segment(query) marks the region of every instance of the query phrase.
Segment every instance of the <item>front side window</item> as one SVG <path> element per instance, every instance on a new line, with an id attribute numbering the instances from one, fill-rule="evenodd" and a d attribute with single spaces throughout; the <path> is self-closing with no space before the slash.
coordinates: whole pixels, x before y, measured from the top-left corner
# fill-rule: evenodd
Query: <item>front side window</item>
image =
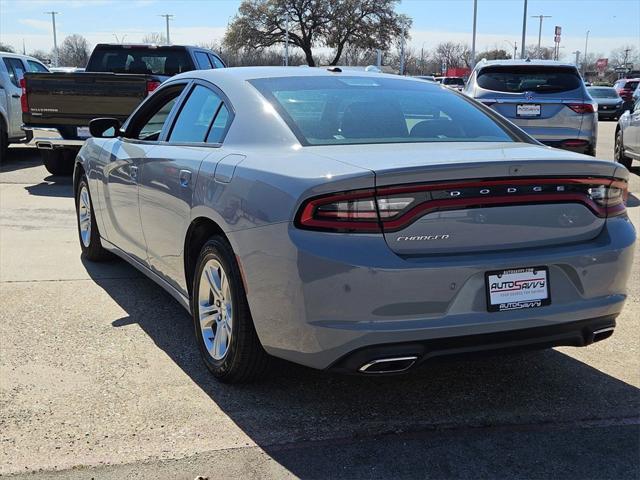
<path id="1" fill-rule="evenodd" d="M 308 145 L 437 142 L 514 142 L 514 137 L 495 120 L 470 101 L 450 91 L 429 83 L 376 77 L 346 77 L 291 77 L 255 79 L 250 82 L 271 102 L 301 142 Z"/>
<path id="2" fill-rule="evenodd" d="M 149 141 L 153 141 L 158 140 L 166 122 L 180 94 L 185 86 L 182 85 L 169 87 L 161 91 L 155 93 L 151 99 L 149 105 L 145 104 L 143 108 L 134 117 L 127 136 L 130 138 Z"/>
<path id="3" fill-rule="evenodd" d="M 169 142 L 204 142 L 210 129 L 214 118 L 220 107 L 222 102 L 219 96 L 211 90 L 201 85 L 196 85 L 191 92 L 178 115 L 169 137 Z"/>
<path id="4" fill-rule="evenodd" d="M 204 52 L 195 52 L 195 56 L 199 69 L 209 69 L 213 68 L 209 60 L 209 59 L 208 55 Z"/>
<path id="5" fill-rule="evenodd" d="M 48 72 L 48 69 L 43 65 L 41 63 L 30 60 L 27 60 L 27 64 L 28 66 L 29 72 Z"/>
<path id="6" fill-rule="evenodd" d="M 225 66 L 221 60 L 217 57 L 214 55 L 209 54 L 210 61 L 211 61 L 215 68 L 225 68 Z"/>
<path id="7" fill-rule="evenodd" d="M 582 81 L 576 69 L 571 67 L 545 67 L 534 65 L 517 67 L 509 66 L 495 66 L 483 68 L 478 74 L 477 83 L 483 89 L 501 92 L 516 93 L 522 93 L 528 91 L 542 93 L 551 93 L 568 91 L 577 89 L 581 87 Z"/>

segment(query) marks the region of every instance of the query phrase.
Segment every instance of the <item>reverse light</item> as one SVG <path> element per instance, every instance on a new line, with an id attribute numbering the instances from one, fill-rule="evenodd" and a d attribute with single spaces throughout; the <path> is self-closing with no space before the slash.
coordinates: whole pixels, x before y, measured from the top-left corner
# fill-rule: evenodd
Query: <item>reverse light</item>
<path id="1" fill-rule="evenodd" d="M 21 109 L 22 113 L 27 113 L 29 112 L 29 108 L 27 96 L 26 86 L 26 82 L 24 78 L 22 78 L 19 84 L 21 88 L 21 98 L 20 96 Z"/>
<path id="2" fill-rule="evenodd" d="M 595 112 L 594 105 L 587 103 L 574 103 L 570 104 L 567 104 L 568 107 L 575 112 L 579 114 L 586 114 L 593 113 Z"/>
<path id="3" fill-rule="evenodd" d="M 623 214 L 628 191 L 626 181 L 603 178 L 523 178 L 515 179 L 473 180 L 432 184 L 419 184 L 350 191 L 316 197 L 304 202 L 294 222 L 298 228 L 336 232 L 363 233 L 376 233 L 402 230 L 422 216 L 436 211 L 468 209 L 530 204 L 567 203 L 579 203 L 591 210 L 593 214 L 601 218 Z"/>

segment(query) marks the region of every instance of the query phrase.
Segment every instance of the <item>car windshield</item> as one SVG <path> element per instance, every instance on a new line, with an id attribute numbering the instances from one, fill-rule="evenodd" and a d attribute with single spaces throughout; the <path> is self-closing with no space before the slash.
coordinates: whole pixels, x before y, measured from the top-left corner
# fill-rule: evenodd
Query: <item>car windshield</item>
<path id="1" fill-rule="evenodd" d="M 341 76 L 337 77 L 290 77 L 257 79 L 249 81 L 272 103 L 303 145 L 325 145 L 428 142 L 514 142 L 514 137 L 494 119 L 464 97 L 426 82 L 378 77 L 363 77 Z"/>
<path id="2" fill-rule="evenodd" d="M 564 67 L 532 65 L 533 66 L 493 66 L 482 69 L 478 75 L 477 82 L 481 88 L 494 91 L 514 93 L 521 93 L 526 91 L 539 92 L 560 92 L 574 90 L 580 87 L 582 82 L 576 69 L 571 67 Z"/>
<path id="3" fill-rule="evenodd" d="M 97 47 L 94 51 L 87 66 L 87 71 L 98 72 L 129 73 L 138 74 L 150 74 L 171 76 L 180 73 L 192 70 L 194 67 L 187 52 L 183 49 L 167 48 L 131 47 Z"/>
<path id="4" fill-rule="evenodd" d="M 614 88 L 605 87 L 607 88 L 588 88 L 588 93 L 594 98 L 618 98 L 618 94 Z"/>

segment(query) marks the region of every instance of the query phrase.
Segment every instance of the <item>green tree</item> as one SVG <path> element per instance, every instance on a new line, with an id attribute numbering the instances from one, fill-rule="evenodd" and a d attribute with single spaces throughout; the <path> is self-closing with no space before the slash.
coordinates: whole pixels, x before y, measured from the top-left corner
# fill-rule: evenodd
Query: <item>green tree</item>
<path id="1" fill-rule="evenodd" d="M 244 48 L 255 49 L 268 48 L 285 42 L 287 16 L 289 20 L 289 44 L 302 49 L 308 66 L 316 66 L 316 60 L 313 54 L 313 48 L 317 46 L 325 46 L 335 49 L 329 64 L 335 65 L 339 62 L 346 46 L 370 49 L 376 48 L 387 49 L 392 40 L 400 35 L 402 30 L 402 22 L 406 27 L 406 37 L 412 20 L 395 12 L 395 7 L 400 0 L 243 0 L 235 17 L 226 32 L 224 42 L 228 49 L 239 50 Z"/>

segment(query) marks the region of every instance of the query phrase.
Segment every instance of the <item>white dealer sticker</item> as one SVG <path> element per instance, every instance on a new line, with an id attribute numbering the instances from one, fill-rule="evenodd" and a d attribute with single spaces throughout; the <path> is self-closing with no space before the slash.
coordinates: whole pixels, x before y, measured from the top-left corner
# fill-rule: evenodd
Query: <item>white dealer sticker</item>
<path id="1" fill-rule="evenodd" d="M 548 272 L 545 267 L 534 267 L 494 272 L 488 272 L 486 276 L 487 298 L 488 302 L 487 306 L 489 311 L 499 311 L 538 307 L 550 304 Z"/>
<path id="2" fill-rule="evenodd" d="M 516 115 L 519 117 L 536 117 L 541 115 L 541 104 L 518 104 L 516 108 Z"/>

